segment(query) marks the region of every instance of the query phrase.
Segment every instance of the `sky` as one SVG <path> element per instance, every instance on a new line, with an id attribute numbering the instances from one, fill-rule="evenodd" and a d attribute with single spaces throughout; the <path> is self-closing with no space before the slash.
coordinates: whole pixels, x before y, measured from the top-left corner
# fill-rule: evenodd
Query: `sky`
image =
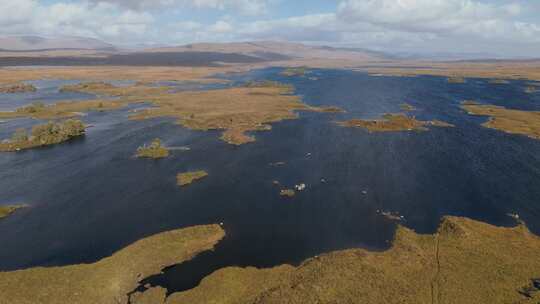
<path id="1" fill-rule="evenodd" d="M 267 40 L 290 41 L 344 47 L 357 47 L 383 51 L 421 53 L 482 53 L 515 56 L 540 57 L 540 1 L 534 0 L 310 0 L 73 0 L 0 0 L 0 35 L 79 36 L 97 38 L 119 46 L 156 45 L 175 45 L 200 42 L 221 42 Z"/>

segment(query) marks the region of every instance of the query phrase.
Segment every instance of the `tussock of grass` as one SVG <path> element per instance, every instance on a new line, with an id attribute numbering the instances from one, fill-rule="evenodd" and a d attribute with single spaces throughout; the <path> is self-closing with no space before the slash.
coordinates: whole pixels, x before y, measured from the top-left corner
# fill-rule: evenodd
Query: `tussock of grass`
<path id="1" fill-rule="evenodd" d="M 11 152 L 57 144 L 64 142 L 76 137 L 84 136 L 86 127 L 80 120 L 69 119 L 63 122 L 50 122 L 41 125 L 37 125 L 33 127 L 30 135 L 28 135 L 25 129 L 19 129 L 13 134 L 12 139 L 6 140 L 0 143 L 0 152 Z"/>
<path id="2" fill-rule="evenodd" d="M 485 127 L 499 130 L 507 133 L 524 135 L 534 139 L 540 139 L 540 112 L 534 111 L 526 111 L 507 109 L 503 107 L 491 105 L 483 105 L 471 103 L 462 103 L 462 108 L 472 115 L 489 116 L 489 120 L 482 125 Z"/>
<path id="3" fill-rule="evenodd" d="M 151 143 L 150 145 L 144 145 L 138 148 L 137 151 L 136 156 L 139 158 L 149 158 L 156 159 L 165 158 L 169 156 L 169 151 L 167 147 L 163 146 L 160 139 L 154 139 Z"/>
<path id="4" fill-rule="evenodd" d="M 177 175 L 177 184 L 180 186 L 186 186 L 194 182 L 195 181 L 202 179 L 208 176 L 208 172 L 201 170 L 199 171 L 181 173 Z"/>

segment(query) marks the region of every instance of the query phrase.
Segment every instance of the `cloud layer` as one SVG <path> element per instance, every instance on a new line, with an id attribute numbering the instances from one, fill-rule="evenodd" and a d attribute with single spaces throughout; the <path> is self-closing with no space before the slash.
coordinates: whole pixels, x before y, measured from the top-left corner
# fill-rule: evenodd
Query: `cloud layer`
<path id="1" fill-rule="evenodd" d="M 334 1 L 335 9 L 318 13 L 299 13 L 290 17 L 287 1 L 281 0 L 103 0 L 73 1 L 62 0 L 49 4 L 33 0 L 0 0 L 0 35 L 20 34 L 88 36 L 119 44 L 155 43 L 172 44 L 206 41 L 213 42 L 272 39 L 385 49 L 410 51 L 457 52 L 483 52 L 496 50 L 507 55 L 522 55 L 535 56 L 540 50 L 540 5 L 528 1 L 446 0 L 323 0 L 310 2 L 315 9 L 319 1 Z"/>

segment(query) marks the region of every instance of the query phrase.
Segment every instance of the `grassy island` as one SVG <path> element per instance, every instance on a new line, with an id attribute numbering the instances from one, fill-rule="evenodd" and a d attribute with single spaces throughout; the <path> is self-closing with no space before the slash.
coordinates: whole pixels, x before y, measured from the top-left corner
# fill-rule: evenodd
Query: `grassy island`
<path id="1" fill-rule="evenodd" d="M 139 86 L 117 87 L 101 83 L 80 84 L 67 90 L 82 90 L 86 92 L 106 96 L 117 97 L 117 99 L 100 99 L 75 102 L 62 102 L 52 105 L 34 104 L 9 112 L 0 112 L 0 119 L 27 117 L 39 119 L 52 119 L 74 117 L 86 111 L 104 111 L 118 109 L 126 106 L 131 103 L 139 103 L 146 102 L 151 103 L 154 107 L 139 111 L 130 116 L 130 119 L 150 119 L 160 117 L 170 117 L 177 118 L 180 125 L 193 130 L 223 130 L 221 140 L 234 145 L 239 145 L 255 141 L 255 137 L 248 132 L 271 130 L 271 123 L 298 118 L 297 111 L 308 111 L 326 113 L 343 112 L 339 108 L 330 106 L 326 107 L 320 107 L 310 106 L 302 103 L 299 96 L 292 95 L 293 90 L 292 86 L 270 81 L 249 82 L 242 86 L 216 90 L 203 91 L 171 92 L 169 87 L 151 87 Z"/>
<path id="2" fill-rule="evenodd" d="M 81 136 L 85 134 L 85 125 L 79 120 L 69 119 L 62 122 L 49 122 L 45 124 L 33 126 L 30 136 L 25 129 L 19 129 L 13 134 L 11 139 L 5 140 L 0 143 L 0 152 L 11 152 L 57 144 L 68 141 L 73 138 Z"/>
<path id="3" fill-rule="evenodd" d="M 511 83 L 507 80 L 503 79 L 491 79 L 490 78 L 489 83 L 494 84 L 508 84 Z"/>
<path id="4" fill-rule="evenodd" d="M 185 186 L 189 185 L 195 181 L 202 179 L 208 176 L 208 172 L 201 170 L 199 171 L 195 171 L 191 172 L 181 173 L 177 175 L 177 184 L 180 186 Z"/>
<path id="5" fill-rule="evenodd" d="M 471 115 L 486 116 L 490 117 L 488 121 L 482 125 L 485 127 L 495 129 L 506 132 L 507 133 L 524 135 L 534 139 L 540 139 L 540 112 L 536 111 L 527 111 L 508 109 L 500 106 L 488 105 L 483 105 L 472 103 L 462 103 L 461 107 Z"/>
<path id="6" fill-rule="evenodd" d="M 540 260 L 537 255 L 540 250 L 540 238 L 532 233 L 522 224 L 512 228 L 502 228 L 463 218 L 447 217 L 442 220 L 436 233 L 429 235 L 418 234 L 409 229 L 398 226 L 391 248 L 382 252 L 354 249 L 332 252 L 308 259 L 298 266 L 283 265 L 266 269 L 231 267 L 221 269 L 208 276 L 194 289 L 172 294 L 166 299 L 165 304 L 196 303 L 250 304 L 275 303 L 476 303 L 480 304 L 503 303 L 537 303 L 540 299 L 540 290 L 538 286 L 540 275 Z M 148 298 L 166 291 L 150 288 Z"/>
<path id="7" fill-rule="evenodd" d="M 17 210 L 26 207 L 25 205 L 10 205 L 6 206 L 0 206 L 0 219 L 5 218 L 9 216 Z"/>
<path id="8" fill-rule="evenodd" d="M 156 159 L 165 158 L 169 156 L 169 150 L 167 147 L 163 146 L 160 139 L 154 139 L 151 143 L 150 145 L 146 145 L 146 144 L 138 148 L 137 151 L 136 156 L 139 158 L 149 158 Z"/>
<path id="9" fill-rule="evenodd" d="M 538 87 L 534 86 L 529 86 L 525 88 L 525 92 L 529 94 L 533 94 L 539 91 Z"/>
<path id="10" fill-rule="evenodd" d="M 290 189 L 282 189 L 284 190 L 280 190 L 280 195 L 284 197 L 293 197 L 297 194 L 296 193 L 294 190 Z"/>
<path id="11" fill-rule="evenodd" d="M 295 76 L 305 76 L 308 71 L 306 67 L 292 67 L 285 69 L 282 73 L 281 71 L 281 75 L 290 77 Z"/>
<path id="12" fill-rule="evenodd" d="M 0 86 L 0 93 L 9 93 L 7 94 L 22 93 L 33 92 L 37 91 L 36 87 L 34 85 L 22 83 L 17 83 L 19 84 L 15 84 L 6 86 Z"/>
<path id="13" fill-rule="evenodd" d="M 97 91 L 114 89 L 116 87 L 112 85 L 112 84 L 104 82 L 85 82 L 87 83 L 82 83 L 71 85 L 66 85 L 60 88 L 60 92 L 77 92 L 90 93 L 94 93 Z"/>
<path id="14" fill-rule="evenodd" d="M 452 83 L 461 84 L 466 82 L 466 79 L 464 77 L 458 76 L 450 76 L 452 77 L 448 77 L 447 81 L 449 82 L 447 83 Z"/>
<path id="15" fill-rule="evenodd" d="M 431 121 L 420 121 L 401 113 L 399 114 L 385 114 L 381 120 L 371 120 L 353 119 L 351 120 L 338 122 L 339 125 L 346 127 L 355 127 L 367 129 L 370 132 L 385 132 L 408 131 L 428 131 L 428 126 L 441 127 L 452 127 L 453 125 L 437 120 Z"/>
<path id="16" fill-rule="evenodd" d="M 9 119 L 27 117 L 37 119 L 56 119 L 76 117 L 82 115 L 82 112 L 95 111 L 103 111 L 119 109 L 128 105 L 128 101 L 102 100 L 86 100 L 88 101 L 66 102 L 61 102 L 51 105 L 46 105 L 40 102 L 36 102 L 26 106 L 22 107 L 10 112 L 0 112 L 0 118 Z"/>
<path id="17" fill-rule="evenodd" d="M 39 267 L 10 272 L 0 272 L 1 303 L 77 303 L 81 304 L 112 303 L 128 304 L 129 300 L 128 294 L 137 288 L 139 281 L 144 278 L 161 272 L 163 268 L 189 260 L 199 253 L 213 248 L 216 243 L 224 237 L 225 233 L 218 224 L 180 229 L 162 233 L 140 240 L 115 253 L 111 256 L 94 263 L 57 267 Z"/>
<path id="18" fill-rule="evenodd" d="M 407 111 L 405 112 L 414 111 L 417 109 L 415 107 L 407 103 L 403 103 L 399 105 L 401 106 L 400 107 L 402 111 Z"/>

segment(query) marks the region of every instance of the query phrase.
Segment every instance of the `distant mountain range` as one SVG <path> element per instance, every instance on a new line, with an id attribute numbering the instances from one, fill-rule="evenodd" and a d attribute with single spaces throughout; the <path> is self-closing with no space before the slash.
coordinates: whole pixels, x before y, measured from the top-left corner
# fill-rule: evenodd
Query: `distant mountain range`
<path id="1" fill-rule="evenodd" d="M 96 39 L 83 37 L 67 37 L 49 38 L 37 36 L 10 36 L 6 37 L 0 37 L 0 51 L 9 52 L 31 52 L 42 51 L 65 50 L 105 50 L 109 51 L 117 49 L 113 45 Z"/>
<path id="2" fill-rule="evenodd" d="M 0 37 L 0 58 L 11 58 L 9 62 L 18 61 L 18 57 L 32 58 L 36 57 L 59 58 L 77 58 L 98 57 L 107 59 L 99 64 L 107 64 L 111 60 L 115 62 L 120 59 L 131 63 L 135 58 L 142 59 L 142 54 L 151 55 L 154 60 L 179 64 L 186 61 L 188 57 L 196 57 L 195 61 L 202 65 L 205 61 L 200 58 L 206 57 L 208 62 L 247 62 L 280 61 L 299 59 L 322 59 L 341 60 L 360 63 L 364 62 L 399 61 L 461 61 L 465 60 L 484 61 L 505 59 L 501 56 L 484 53 L 443 53 L 383 52 L 360 48 L 352 48 L 308 45 L 299 43 L 270 41 L 219 43 L 200 43 L 175 46 L 156 46 L 142 45 L 131 48 L 119 48 L 109 43 L 94 38 L 78 37 L 7 36 L 9 37 Z M 76 61 L 82 65 L 86 61 Z M 145 60 L 150 60 L 147 55 Z M 220 56 L 224 59 L 219 60 Z"/>

